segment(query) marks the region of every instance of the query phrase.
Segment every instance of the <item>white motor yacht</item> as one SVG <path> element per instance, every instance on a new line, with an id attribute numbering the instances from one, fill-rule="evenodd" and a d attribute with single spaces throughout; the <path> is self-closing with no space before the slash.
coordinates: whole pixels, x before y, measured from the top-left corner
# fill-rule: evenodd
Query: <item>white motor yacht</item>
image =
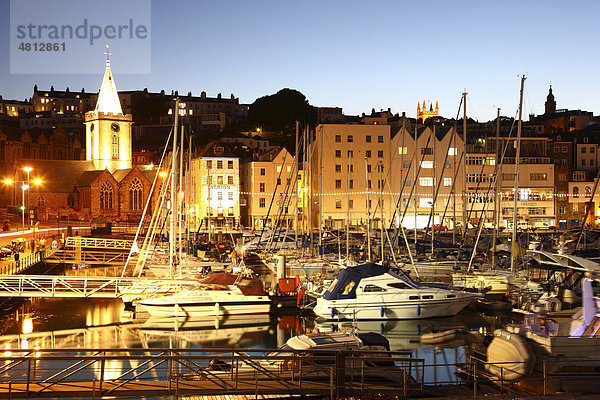
<path id="1" fill-rule="evenodd" d="M 146 298 L 134 303 L 137 310 L 146 311 L 152 316 L 199 317 L 217 317 L 231 315 L 265 314 L 270 312 L 270 300 L 260 281 L 256 278 L 243 277 L 223 272 L 217 272 L 200 281 L 198 286 L 176 293 L 160 296 Z"/>
<path id="2" fill-rule="evenodd" d="M 386 267 L 371 263 L 343 269 L 322 296 L 317 299 L 317 304 L 313 310 L 316 315 L 330 320 L 345 319 L 355 319 L 359 320 L 372 319 L 376 320 L 397 319 L 417 319 L 450 316 L 455 315 L 466 306 L 478 300 L 482 295 L 477 293 L 423 286 L 418 285 L 405 275 L 402 276 L 393 272 Z"/>

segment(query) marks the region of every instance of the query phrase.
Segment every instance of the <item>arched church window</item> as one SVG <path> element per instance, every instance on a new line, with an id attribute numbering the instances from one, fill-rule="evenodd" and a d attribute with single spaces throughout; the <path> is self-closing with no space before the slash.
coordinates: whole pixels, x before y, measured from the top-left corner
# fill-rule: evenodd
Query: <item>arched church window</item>
<path id="1" fill-rule="evenodd" d="M 591 188 L 590 186 L 586 186 L 585 189 L 585 197 L 591 197 Z"/>
<path id="2" fill-rule="evenodd" d="M 45 199 L 43 195 L 40 195 L 37 200 L 37 205 L 40 206 L 45 206 Z"/>
<path id="3" fill-rule="evenodd" d="M 112 137 L 112 158 L 114 159 L 118 159 L 119 157 L 119 140 L 117 135 L 115 133 Z"/>
<path id="4" fill-rule="evenodd" d="M 579 189 L 576 185 L 574 188 L 573 186 L 573 197 L 575 198 L 579 197 Z"/>
<path id="5" fill-rule="evenodd" d="M 112 185 L 108 182 L 104 182 L 101 187 L 100 190 L 100 208 L 103 209 L 112 209 L 113 207 L 113 190 Z"/>
<path id="6" fill-rule="evenodd" d="M 143 201 L 142 197 L 143 189 L 142 185 L 138 178 L 134 178 L 131 182 L 129 189 L 129 208 L 132 210 L 141 210 Z"/>

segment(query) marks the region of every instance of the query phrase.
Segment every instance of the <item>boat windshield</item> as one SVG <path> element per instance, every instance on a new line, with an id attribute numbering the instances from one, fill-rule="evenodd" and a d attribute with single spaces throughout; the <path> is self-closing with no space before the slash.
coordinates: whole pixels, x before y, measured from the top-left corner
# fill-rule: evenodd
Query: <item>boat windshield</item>
<path id="1" fill-rule="evenodd" d="M 401 280 L 407 284 L 411 287 L 417 289 L 420 287 L 405 274 L 400 275 L 394 272 L 390 271 L 388 273 L 392 276 L 400 280 Z"/>

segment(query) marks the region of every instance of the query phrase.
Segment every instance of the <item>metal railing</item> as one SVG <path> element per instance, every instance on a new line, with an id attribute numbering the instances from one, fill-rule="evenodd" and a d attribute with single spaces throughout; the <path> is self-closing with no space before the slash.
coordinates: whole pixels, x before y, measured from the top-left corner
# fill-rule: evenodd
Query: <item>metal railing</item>
<path id="1" fill-rule="evenodd" d="M 466 375 L 466 385 L 472 385 L 473 397 L 477 399 L 478 391 L 483 385 L 490 384 L 500 389 L 500 393 L 518 392 L 525 388 L 529 391 L 545 395 L 557 392 L 569 392 L 569 388 L 574 388 L 578 393 L 585 389 L 596 393 L 600 392 L 600 383 L 594 383 L 600 381 L 600 359 L 582 359 L 575 360 L 559 357 L 523 362 L 512 361 L 502 362 L 488 362 L 484 354 L 472 350 L 466 354 L 465 363 L 457 367 L 460 371 Z M 516 379 L 515 375 L 521 375 L 528 363 L 535 363 L 535 365 L 529 365 L 531 371 Z M 593 382 L 596 386 L 590 386 Z"/>
<path id="2" fill-rule="evenodd" d="M 133 242 L 128 240 L 117 239 L 99 238 L 95 238 L 81 237 L 78 236 L 74 237 L 67 237 L 64 247 L 71 248 L 77 247 L 86 248 L 116 249 L 126 250 L 130 250 Z"/>
<path id="3" fill-rule="evenodd" d="M 191 285 L 198 282 L 192 280 L 145 278 L 123 277 L 73 276 L 27 275 L 1 275 L 0 280 L 0 297 L 55 297 L 84 298 L 91 297 L 114 298 L 133 295 L 141 297 L 156 293 L 163 293 L 179 289 L 187 285 Z"/>
<path id="4" fill-rule="evenodd" d="M 423 394 L 423 380 L 411 377 L 411 371 L 422 370 L 425 360 L 408 357 L 403 353 L 368 351 L 359 353 L 350 351 L 291 351 L 244 349 L 172 349 L 156 348 L 150 349 L 67 349 L 57 350 L 43 349 L 13 350 L 0 357 L 0 397 L 17 398 L 42 397 L 59 397 L 146 396 L 247 394 L 321 395 L 338 396 L 351 391 L 401 392 L 406 396 L 410 394 Z"/>
<path id="5" fill-rule="evenodd" d="M 11 275 L 18 274 L 23 271 L 35 264 L 44 260 L 47 258 L 52 256 L 57 250 L 53 249 L 46 249 L 42 250 L 22 256 L 19 260 L 11 261 L 4 265 L 0 267 L 0 275 Z"/>

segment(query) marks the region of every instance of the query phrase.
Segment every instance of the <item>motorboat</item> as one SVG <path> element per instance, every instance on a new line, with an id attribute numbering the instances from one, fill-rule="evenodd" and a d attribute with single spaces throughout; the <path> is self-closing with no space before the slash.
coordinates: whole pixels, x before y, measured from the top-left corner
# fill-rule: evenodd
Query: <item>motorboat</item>
<path id="1" fill-rule="evenodd" d="M 146 311 L 152 316 L 197 317 L 216 317 L 232 315 L 265 314 L 270 312 L 270 300 L 259 279 L 252 277 L 246 277 L 224 272 L 216 272 L 199 281 L 199 285 L 175 293 L 142 299 L 134 303 L 137 311 Z"/>
<path id="2" fill-rule="evenodd" d="M 535 314 L 526 315 L 522 324 L 509 324 L 503 329 L 499 329 L 494 332 L 494 338 L 487 348 L 487 370 L 495 376 L 508 380 L 521 380 L 530 378 L 534 375 L 547 373 L 548 379 L 545 384 L 547 391 L 591 390 L 597 393 L 600 386 L 589 374 L 586 378 L 585 373 L 595 373 L 595 378 L 600 368 L 600 358 L 596 356 L 600 343 L 600 298 L 594 295 L 593 281 L 598 279 L 597 275 L 593 280 L 587 277 L 581 280 L 583 299 L 583 307 L 570 313 L 561 312 L 541 317 Z M 595 276 L 593 272 L 588 276 Z"/>
<path id="3" fill-rule="evenodd" d="M 359 320 L 416 319 L 442 317 L 455 315 L 465 307 L 481 298 L 481 294 L 472 292 L 419 285 L 413 281 L 405 274 L 396 273 L 384 266 L 372 263 L 342 269 L 327 290 L 317 299 L 317 303 L 313 310 L 316 315 L 329 320 L 346 319 L 355 319 Z"/>

